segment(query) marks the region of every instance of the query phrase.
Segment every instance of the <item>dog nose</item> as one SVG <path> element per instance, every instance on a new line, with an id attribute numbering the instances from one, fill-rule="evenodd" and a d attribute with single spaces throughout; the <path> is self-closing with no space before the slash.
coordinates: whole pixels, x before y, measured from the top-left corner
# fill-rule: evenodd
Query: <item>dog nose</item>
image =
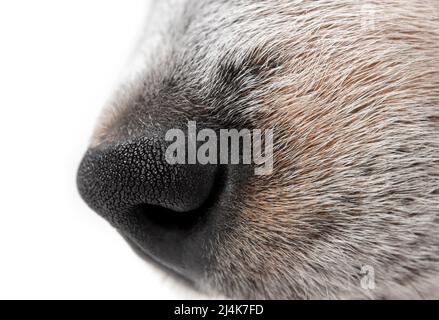
<path id="1" fill-rule="evenodd" d="M 80 166 L 77 179 L 80 194 L 91 208 L 111 223 L 133 246 L 139 252 L 189 280 L 199 278 L 208 264 L 203 250 L 211 232 L 207 226 L 211 215 L 206 214 L 217 200 L 215 196 L 219 169 L 216 165 L 205 165 L 193 164 L 189 165 L 168 163 L 166 156 L 167 143 L 159 137 L 146 137 L 118 143 L 110 143 L 89 149 Z"/>
<path id="2" fill-rule="evenodd" d="M 134 133 L 127 130 L 116 131 L 88 150 L 80 165 L 77 178 L 78 189 L 82 197 L 91 208 L 104 218 L 124 236 L 137 252 L 187 280 L 195 281 L 203 278 L 209 270 L 214 258 L 212 254 L 217 237 L 231 226 L 237 209 L 234 204 L 239 203 L 242 189 L 251 177 L 252 167 L 245 165 L 236 166 L 216 164 L 202 164 L 192 158 L 194 154 L 190 152 L 203 144 L 188 132 L 185 138 L 184 152 L 179 153 L 175 143 L 167 141 L 168 128 L 164 125 L 156 128 L 147 127 Z M 178 151 L 169 158 L 169 150 Z M 173 157 L 178 160 L 176 165 L 170 161 Z M 184 157 L 177 156 L 184 153 Z"/>
<path id="3" fill-rule="evenodd" d="M 167 144 L 159 138 L 140 138 L 136 140 L 89 149 L 81 164 L 78 175 L 78 187 L 81 195 L 91 208 L 104 216 L 121 214 L 137 206 L 156 206 L 183 214 L 197 209 L 202 206 L 208 197 L 214 184 L 217 166 L 193 164 L 189 165 L 179 164 L 170 164 L 166 159 L 166 150 Z"/>

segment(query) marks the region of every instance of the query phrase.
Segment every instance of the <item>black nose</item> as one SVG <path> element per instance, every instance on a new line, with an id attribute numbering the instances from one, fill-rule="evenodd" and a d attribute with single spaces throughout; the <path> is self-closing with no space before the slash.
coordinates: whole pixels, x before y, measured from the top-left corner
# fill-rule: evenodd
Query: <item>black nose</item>
<path id="1" fill-rule="evenodd" d="M 80 167 L 78 182 L 80 193 L 91 207 L 100 213 L 125 210 L 131 207 L 141 205 L 153 205 L 183 213 L 197 209 L 205 202 L 214 184 L 216 172 L 216 166 L 199 165 L 169 164 L 165 157 L 166 145 L 156 138 L 142 138 L 137 140 L 90 150 L 86 155 Z"/>
<path id="2" fill-rule="evenodd" d="M 146 137 L 133 140 L 100 146 L 89 150 L 81 163 L 78 175 L 78 187 L 81 195 L 91 208 L 108 220 L 128 238 L 152 257 L 179 272 L 190 267 L 194 269 L 200 268 L 202 257 L 197 256 L 197 252 L 203 245 L 201 236 L 194 231 L 202 219 L 205 211 L 202 206 L 207 206 L 218 176 L 218 167 L 214 165 L 185 164 L 169 164 L 165 156 L 167 145 L 161 137 Z"/>

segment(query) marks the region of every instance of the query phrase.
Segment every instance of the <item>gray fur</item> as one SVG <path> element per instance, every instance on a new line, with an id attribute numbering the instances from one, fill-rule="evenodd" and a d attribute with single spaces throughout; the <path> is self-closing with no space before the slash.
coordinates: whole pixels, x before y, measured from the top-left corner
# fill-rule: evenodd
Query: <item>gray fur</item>
<path id="1" fill-rule="evenodd" d="M 130 77 L 106 109 L 93 140 L 93 146 L 116 139 L 121 127 L 125 126 L 125 135 L 135 135 L 140 124 L 154 121 L 139 109 L 133 109 L 134 96 L 161 95 L 174 102 L 176 113 L 194 114 L 203 113 L 232 127 L 245 125 L 256 128 L 276 128 L 274 174 L 267 177 L 254 177 L 243 191 L 246 200 L 232 204 L 236 209 L 233 225 L 216 236 L 211 254 L 212 264 L 199 285 L 202 290 L 221 293 L 233 298 L 430 298 L 439 295 L 439 3 L 435 1 L 362 1 L 234 0 L 172 1 L 154 1 L 148 28 Z M 362 290 L 360 269 L 365 265 L 372 266 L 376 272 L 376 290 Z M 374 4 L 377 11 L 372 27 L 363 25 L 364 4 Z M 124 121 L 134 113 L 138 118 L 128 126 Z M 173 89 L 167 92 L 166 86 L 170 81 Z"/>

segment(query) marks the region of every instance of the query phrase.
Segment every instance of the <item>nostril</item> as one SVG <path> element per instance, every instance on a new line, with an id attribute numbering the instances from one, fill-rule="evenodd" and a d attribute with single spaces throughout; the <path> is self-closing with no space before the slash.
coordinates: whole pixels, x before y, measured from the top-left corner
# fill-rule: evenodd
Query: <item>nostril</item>
<path id="1" fill-rule="evenodd" d="M 164 207 L 160 206 L 145 204 L 141 204 L 132 208 L 131 211 L 134 215 L 141 216 L 148 220 L 148 224 L 152 227 L 159 228 L 165 230 L 167 234 L 174 232 L 188 230 L 194 226 L 200 217 L 202 217 L 203 212 L 202 208 L 186 212 L 183 214 Z"/>
<path id="2" fill-rule="evenodd" d="M 88 151 L 81 164 L 78 175 L 78 187 L 81 194 L 90 207 L 102 215 L 113 220 L 131 208 L 140 208 L 147 212 L 152 208 L 162 208 L 161 211 L 176 215 L 196 210 L 206 201 L 214 185 L 217 172 L 217 167 L 213 165 L 172 165 L 166 162 L 165 155 L 166 145 L 158 139 L 150 138 L 141 138 L 133 141 L 92 149 Z"/>

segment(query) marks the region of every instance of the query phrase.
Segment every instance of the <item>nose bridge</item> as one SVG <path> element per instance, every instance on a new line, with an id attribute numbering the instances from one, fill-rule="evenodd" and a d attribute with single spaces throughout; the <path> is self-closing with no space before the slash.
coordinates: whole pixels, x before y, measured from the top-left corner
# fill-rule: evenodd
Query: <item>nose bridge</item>
<path id="1" fill-rule="evenodd" d="M 202 205 L 209 195 L 215 178 L 216 170 L 214 166 L 170 164 L 165 160 L 166 143 L 161 139 L 156 137 L 152 138 L 143 137 L 135 140 L 92 149 L 88 151 L 80 167 L 78 178 L 78 184 L 79 190 L 84 199 L 94 210 L 103 215 L 118 213 L 139 205 L 153 205 L 162 207 L 173 211 L 182 213 L 196 209 Z"/>

